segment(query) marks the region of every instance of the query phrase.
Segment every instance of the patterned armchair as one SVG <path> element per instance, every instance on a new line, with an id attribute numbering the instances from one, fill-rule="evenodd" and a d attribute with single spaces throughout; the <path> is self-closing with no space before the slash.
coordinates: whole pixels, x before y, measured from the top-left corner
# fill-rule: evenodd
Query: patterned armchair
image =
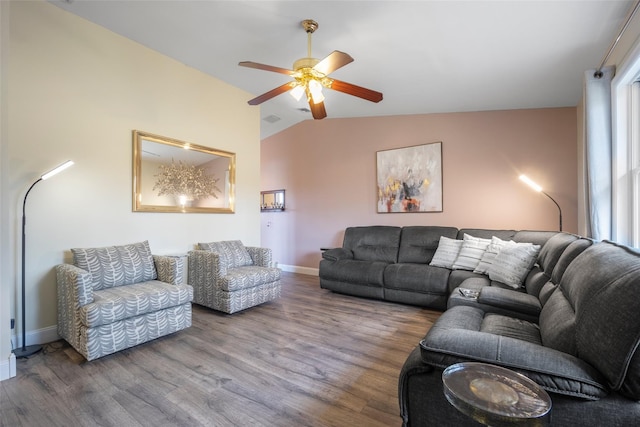
<path id="1" fill-rule="evenodd" d="M 255 247 L 245 247 L 240 240 L 197 244 L 199 249 L 189 252 L 189 263 L 188 279 L 194 290 L 194 303 L 231 314 L 263 303 L 277 298 L 281 295 L 280 269 L 271 267 L 272 253 L 270 249 Z"/>
<path id="2" fill-rule="evenodd" d="M 74 264 L 63 264 L 56 266 L 58 311 L 58 334 L 89 361 L 157 338 L 191 326 L 191 302 L 193 298 L 193 290 L 191 286 L 182 283 L 183 267 L 181 258 L 152 255 L 147 241 L 139 243 L 99 248 L 72 249 Z"/>

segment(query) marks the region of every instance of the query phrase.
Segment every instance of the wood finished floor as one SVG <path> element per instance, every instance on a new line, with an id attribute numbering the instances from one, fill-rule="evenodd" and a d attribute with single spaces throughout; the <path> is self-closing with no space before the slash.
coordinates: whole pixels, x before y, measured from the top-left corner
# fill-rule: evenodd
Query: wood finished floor
<path id="1" fill-rule="evenodd" d="M 401 426 L 397 395 L 398 374 L 404 361 L 440 313 L 421 308 L 342 295 L 320 289 L 318 277 L 283 272 L 283 290 L 281 299 L 228 316 L 194 304 L 193 326 L 186 330 L 88 363 L 64 341 L 47 344 L 43 352 L 28 359 L 18 359 L 17 377 L 0 382 L 0 426 L 368 426 Z"/>

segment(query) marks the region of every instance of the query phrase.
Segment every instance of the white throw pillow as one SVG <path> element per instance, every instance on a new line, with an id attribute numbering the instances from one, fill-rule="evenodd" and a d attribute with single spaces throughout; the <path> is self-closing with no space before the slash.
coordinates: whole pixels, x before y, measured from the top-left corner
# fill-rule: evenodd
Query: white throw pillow
<path id="1" fill-rule="evenodd" d="M 451 269 L 461 249 L 464 240 L 452 239 L 444 236 L 440 236 L 439 243 L 435 253 L 429 265 L 438 267 L 442 267 Z"/>
<path id="2" fill-rule="evenodd" d="M 460 252 L 457 257 L 457 258 L 453 264 L 452 269 L 468 270 L 472 271 L 477 267 L 485 252 L 488 246 L 489 246 L 493 240 L 474 237 L 465 233 L 463 239 L 463 243 Z"/>
<path id="3" fill-rule="evenodd" d="M 507 245 L 501 248 L 494 260 L 488 272 L 490 279 L 501 282 L 517 289 L 521 286 L 528 273 L 535 263 L 541 247 L 540 245 L 526 244 L 518 244 L 514 245 Z"/>
<path id="4" fill-rule="evenodd" d="M 494 236 L 493 236 L 490 243 L 483 254 L 478 264 L 472 272 L 482 274 L 487 274 L 494 260 L 502 247 L 512 244 L 517 244 L 512 241 L 506 241 Z"/>

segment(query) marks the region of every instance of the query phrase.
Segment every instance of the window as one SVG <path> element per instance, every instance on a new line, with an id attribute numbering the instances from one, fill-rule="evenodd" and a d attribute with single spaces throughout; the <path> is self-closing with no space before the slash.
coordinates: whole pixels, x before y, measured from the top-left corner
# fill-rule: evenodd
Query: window
<path id="1" fill-rule="evenodd" d="M 630 166 L 631 186 L 630 197 L 631 195 L 631 244 L 635 247 L 640 247 L 640 81 L 635 81 L 631 86 L 630 91 L 631 93 L 629 117 L 630 153 L 631 162 Z"/>
<path id="2" fill-rule="evenodd" d="M 631 246 L 640 247 L 640 41 L 638 41 L 630 51 L 626 59 L 617 69 L 616 76 L 612 82 L 612 115 L 613 143 L 612 187 L 613 193 L 613 240 Z"/>

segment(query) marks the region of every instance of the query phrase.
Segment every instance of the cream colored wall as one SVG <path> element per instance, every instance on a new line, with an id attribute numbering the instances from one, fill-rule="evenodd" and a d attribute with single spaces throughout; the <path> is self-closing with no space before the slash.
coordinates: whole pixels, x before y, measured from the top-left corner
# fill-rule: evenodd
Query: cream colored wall
<path id="1" fill-rule="evenodd" d="M 10 343 L 11 335 L 10 325 L 12 301 L 9 290 L 12 286 L 11 276 L 8 271 L 12 263 L 3 255 L 9 252 L 10 247 L 9 240 L 10 230 L 8 218 L 10 209 L 8 204 L 1 195 L 6 193 L 8 187 L 3 172 L 7 170 L 8 164 L 6 153 L 6 145 L 8 130 L 8 101 L 7 83 L 9 24 L 9 2 L 0 2 L 0 178 L 0 252 L 3 256 L 0 256 L 0 381 L 15 375 L 15 361 L 11 356 L 11 347 Z"/>
<path id="2" fill-rule="evenodd" d="M 463 227 L 558 230 L 558 210 L 550 200 L 519 182 L 518 177 L 522 172 L 539 183 L 562 206 L 565 231 L 576 232 L 577 183 L 576 108 L 501 111 L 342 119 L 308 120 L 262 141 L 262 190 L 286 189 L 286 212 L 262 213 L 262 244 L 274 249 L 274 257 L 281 265 L 303 267 L 311 272 L 318 267 L 321 247 L 341 246 L 345 227 L 361 225 L 437 225 Z M 376 213 L 376 151 L 434 142 L 443 141 L 443 155 L 444 209 L 442 213 Z"/>
<path id="3" fill-rule="evenodd" d="M 61 174 L 34 187 L 27 202 L 27 343 L 53 337 L 57 320 L 55 265 L 69 259 L 69 248 L 114 245 L 148 239 L 153 252 L 159 254 L 188 252 L 199 241 L 238 239 L 250 245 L 260 245 L 259 219 L 260 161 L 259 110 L 246 105 L 248 94 L 44 2 L 12 2 L 10 6 L 9 75 L 2 75 L 8 84 L 8 134 L 2 148 L 3 165 L 2 174 L 2 203 L 8 205 L 8 243 L 2 238 L 3 279 L 0 289 L 0 301 L 10 300 L 14 316 L 19 317 L 19 298 L 14 294 L 20 283 L 20 205 L 27 187 L 42 173 L 70 158 L 77 163 Z M 236 214 L 173 214 L 132 212 L 132 129 L 140 130 L 237 153 Z M 0 320 L 2 355 L 6 354 L 6 318 L 4 314 Z"/>

